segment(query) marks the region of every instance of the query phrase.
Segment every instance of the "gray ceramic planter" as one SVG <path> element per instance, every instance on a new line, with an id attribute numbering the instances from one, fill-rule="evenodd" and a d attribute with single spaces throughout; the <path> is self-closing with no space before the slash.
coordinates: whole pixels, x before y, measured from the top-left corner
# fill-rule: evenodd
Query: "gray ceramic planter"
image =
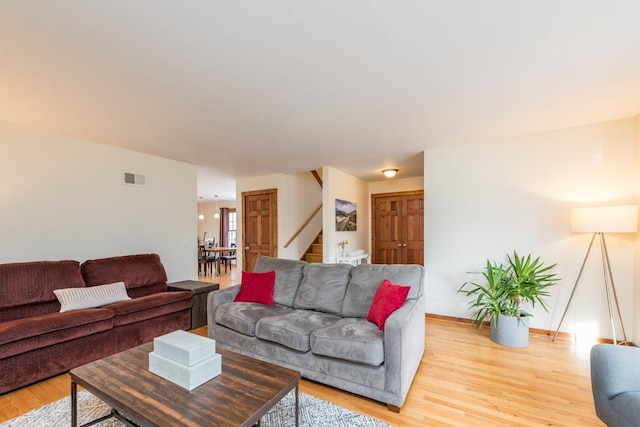
<path id="1" fill-rule="evenodd" d="M 525 316 L 519 318 L 517 317 L 501 315 L 498 322 L 498 329 L 495 325 L 494 319 L 492 318 L 490 323 L 491 333 L 491 339 L 495 342 L 499 344 L 511 347 L 527 347 L 529 340 L 529 317 Z"/>

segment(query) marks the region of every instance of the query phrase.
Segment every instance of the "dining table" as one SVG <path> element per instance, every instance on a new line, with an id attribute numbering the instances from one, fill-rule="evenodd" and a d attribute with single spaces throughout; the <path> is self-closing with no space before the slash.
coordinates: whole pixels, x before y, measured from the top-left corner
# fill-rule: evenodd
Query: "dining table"
<path id="1" fill-rule="evenodd" d="M 225 254 L 232 255 L 236 253 L 237 247 L 204 247 L 203 250 L 207 253 L 212 253 L 217 254 L 216 259 L 216 271 L 219 276 L 220 273 L 220 266 L 221 268 L 220 259 L 220 255 Z"/>

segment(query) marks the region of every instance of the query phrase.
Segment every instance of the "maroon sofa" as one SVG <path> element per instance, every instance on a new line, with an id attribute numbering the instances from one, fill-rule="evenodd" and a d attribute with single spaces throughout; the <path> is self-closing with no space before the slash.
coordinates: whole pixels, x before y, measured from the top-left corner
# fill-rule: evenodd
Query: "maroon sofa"
<path id="1" fill-rule="evenodd" d="M 4 393 L 40 380 L 59 374 L 86 363 L 150 341 L 155 337 L 179 329 L 187 330 L 190 324 L 191 292 L 167 292 L 167 275 L 158 255 L 145 254 L 89 260 L 80 265 L 79 261 L 46 261 L 0 264 L 0 373 L 0 393 Z M 121 282 L 125 283 L 130 300 L 117 302 L 97 308 L 82 309 L 60 313 L 60 305 L 53 291 L 57 289 L 86 287 Z"/>

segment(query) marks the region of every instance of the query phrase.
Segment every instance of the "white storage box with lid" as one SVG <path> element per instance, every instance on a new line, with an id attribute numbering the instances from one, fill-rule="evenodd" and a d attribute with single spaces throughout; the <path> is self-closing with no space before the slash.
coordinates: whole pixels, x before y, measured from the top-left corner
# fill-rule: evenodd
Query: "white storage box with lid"
<path id="1" fill-rule="evenodd" d="M 221 373 L 222 369 L 222 355 L 216 354 L 197 363 L 191 366 L 184 365 L 157 354 L 154 352 L 149 353 L 149 371 L 166 379 L 186 389 L 191 390 L 210 380 Z"/>
<path id="2" fill-rule="evenodd" d="M 186 389 L 191 390 L 220 374 L 222 370 L 222 356 L 215 353 L 215 340 L 184 331 L 178 330 L 154 339 L 154 351 L 149 354 L 149 371 L 166 379 Z"/>
<path id="3" fill-rule="evenodd" d="M 215 340 L 181 330 L 178 330 L 173 332 L 154 338 L 154 353 L 161 356 L 187 366 L 192 366 L 216 354 Z"/>

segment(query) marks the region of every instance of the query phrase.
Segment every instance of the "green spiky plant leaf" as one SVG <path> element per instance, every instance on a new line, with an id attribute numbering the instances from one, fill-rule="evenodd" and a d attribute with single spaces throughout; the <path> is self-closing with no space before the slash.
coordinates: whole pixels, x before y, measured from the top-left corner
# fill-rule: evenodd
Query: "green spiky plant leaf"
<path id="1" fill-rule="evenodd" d="M 465 282 L 457 291 L 473 298 L 468 305 L 473 311 L 472 318 L 477 329 L 486 321 L 493 319 L 498 326 L 500 314 L 514 317 L 531 316 L 522 305 L 527 302 L 534 306 L 539 303 L 547 312 L 549 308 L 544 299 L 550 295 L 548 288 L 557 283 L 559 279 L 552 270 L 558 265 L 544 266 L 539 258 L 532 259 L 531 255 L 522 258 L 514 250 L 513 255 L 507 254 L 508 261 L 506 265 L 488 260 L 482 274 L 484 279 L 482 283 L 474 282 Z"/>
<path id="2" fill-rule="evenodd" d="M 515 250 L 512 255 L 507 255 L 508 263 L 510 270 L 510 276 L 507 282 L 507 298 L 520 309 L 523 302 L 529 302 L 533 308 L 538 303 L 548 313 L 549 307 L 544 298 L 550 296 L 549 288 L 558 282 L 559 278 L 552 271 L 557 265 L 544 266 L 539 257 L 532 260 L 531 254 L 524 257 L 520 257 Z"/>

